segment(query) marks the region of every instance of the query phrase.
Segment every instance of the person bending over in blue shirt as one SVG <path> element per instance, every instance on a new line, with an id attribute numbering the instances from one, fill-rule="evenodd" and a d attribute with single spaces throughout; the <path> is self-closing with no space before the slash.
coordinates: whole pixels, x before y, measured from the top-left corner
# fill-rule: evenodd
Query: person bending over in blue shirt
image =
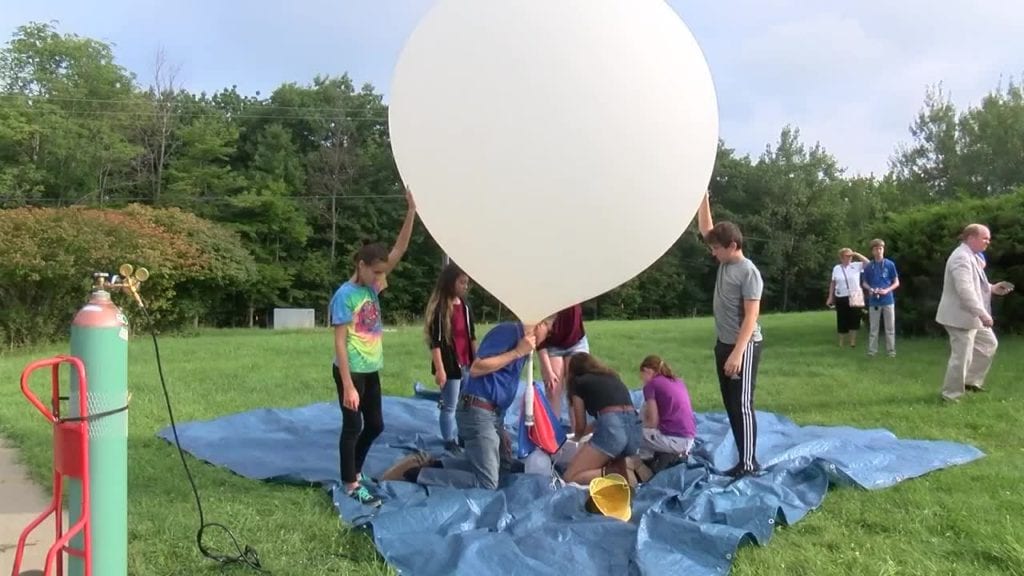
<path id="1" fill-rule="evenodd" d="M 465 444 L 462 456 L 437 460 L 423 453 L 414 453 L 400 460 L 381 476 L 380 480 L 403 480 L 422 484 L 469 488 L 497 489 L 502 456 L 511 458 L 511 444 L 503 425 L 504 414 L 515 399 L 523 367 L 528 357 L 547 336 L 554 318 L 549 318 L 536 325 L 526 327 L 520 322 L 502 322 L 488 332 L 479 345 L 476 357 L 470 367 L 470 376 L 461 390 L 455 416 L 459 432 Z"/>

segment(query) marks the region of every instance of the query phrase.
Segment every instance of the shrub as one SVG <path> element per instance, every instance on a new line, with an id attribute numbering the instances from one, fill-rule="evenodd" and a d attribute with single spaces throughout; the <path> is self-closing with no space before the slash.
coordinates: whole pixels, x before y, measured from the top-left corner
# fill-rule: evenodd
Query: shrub
<path id="1" fill-rule="evenodd" d="M 174 329 L 186 325 L 214 307 L 223 295 L 237 289 L 250 279 L 254 265 L 251 257 L 234 234 L 216 225 L 176 209 L 157 209 L 141 206 L 131 206 L 122 210 L 104 210 L 81 208 L 22 208 L 0 211 L 0 297 L 4 303 L 0 311 L 0 336 L 8 347 L 66 338 L 74 314 L 86 300 L 94 272 L 115 273 L 119 265 L 126 262 L 149 269 L 151 277 L 143 286 L 143 294 L 155 324 L 162 329 Z M 134 314 L 131 305 L 124 308 L 138 325 L 142 315 Z M 128 301 L 122 296 L 115 296 L 123 306 Z"/>
<path id="2" fill-rule="evenodd" d="M 939 204 L 896 215 L 876 229 L 877 236 L 886 240 L 888 256 L 896 262 L 902 284 L 897 293 L 897 324 L 902 332 L 914 334 L 944 334 L 943 328 L 933 320 L 941 296 L 946 258 L 958 244 L 958 236 L 965 225 L 974 222 L 985 224 L 991 229 L 993 240 L 986 254 L 988 263 L 986 272 L 991 282 L 1007 280 L 1024 289 L 1024 188 L 1013 194 L 984 199 L 972 199 Z M 997 331 L 1004 333 L 1024 331 L 1024 302 L 1019 294 L 1014 293 L 1007 297 L 993 297 L 993 310 Z"/>

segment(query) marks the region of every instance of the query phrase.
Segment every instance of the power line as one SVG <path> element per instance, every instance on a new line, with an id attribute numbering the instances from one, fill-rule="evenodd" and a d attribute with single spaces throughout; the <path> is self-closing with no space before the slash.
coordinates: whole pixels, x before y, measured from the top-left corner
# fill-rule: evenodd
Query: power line
<path id="1" fill-rule="evenodd" d="M 405 199 L 404 194 L 359 194 L 357 195 L 295 195 L 275 196 L 241 195 L 218 197 L 196 197 L 180 203 L 184 206 L 193 203 L 230 203 L 242 199 L 251 199 L 318 200 L 334 199 L 339 201 L 352 200 L 397 198 Z M 126 203 L 134 202 L 143 203 L 148 203 L 150 199 L 142 197 L 98 197 L 99 190 L 87 194 L 77 199 L 43 198 L 27 198 L 16 196 L 0 196 L 0 203 L 14 203 L 29 206 L 37 204 L 59 204 L 74 205 L 80 203 L 83 198 L 93 197 L 95 202 Z M 172 207 L 177 205 L 168 203 L 167 207 Z"/>
<path id="2" fill-rule="evenodd" d="M 79 102 L 125 104 L 139 105 L 144 104 L 158 103 L 152 100 L 126 98 L 122 99 L 85 98 L 53 96 L 41 96 L 37 97 L 21 94 L 0 94 L 0 99 L 15 99 L 33 102 L 66 102 L 75 103 Z M 283 110 L 321 111 L 336 113 L 365 110 L 365 108 L 314 107 L 300 106 L 288 106 L 273 104 L 265 101 L 243 101 L 242 108 L 269 108 Z M 358 94 L 353 94 L 348 96 L 357 98 Z M 175 104 L 173 100 L 168 103 Z"/>
<path id="3" fill-rule="evenodd" d="M 181 110 L 180 107 L 188 108 L 189 104 L 170 103 L 170 109 L 153 109 L 154 101 L 122 99 L 77 98 L 50 96 L 36 98 L 18 94 L 0 94 L 0 109 L 14 110 L 34 114 L 57 112 L 67 116 L 105 116 L 141 118 L 150 117 L 202 118 L 207 117 L 229 119 L 313 120 L 330 121 L 353 120 L 388 120 L 387 111 L 372 110 L 365 107 L 326 107 L 286 106 L 263 103 L 242 104 L 240 111 L 233 111 L 218 107 L 204 110 Z M 118 104 L 124 109 L 79 109 L 59 106 L 56 110 L 36 106 L 32 104 L 50 102 L 105 104 Z M 28 107 L 18 106 L 18 101 L 29 103 Z M 286 113 L 290 110 L 301 113 Z"/>
<path id="4" fill-rule="evenodd" d="M 350 120 L 372 120 L 385 121 L 389 117 L 385 114 L 373 114 L 336 116 L 322 115 L 309 115 L 295 114 L 289 115 L 273 114 L 216 112 L 173 112 L 166 114 L 170 117 L 179 118 L 216 118 L 228 120 L 243 119 L 312 120 L 331 120 L 335 121 Z M 60 113 L 66 116 L 90 117 L 101 117 L 105 116 L 135 118 L 160 117 L 165 113 L 158 111 L 99 110 L 73 110 L 61 109 Z M 38 108 L 28 108 L 21 111 L 33 114 L 46 114 L 52 111 Z M 15 108 L 0 103 L 0 109 L 6 109 L 10 110 Z"/>

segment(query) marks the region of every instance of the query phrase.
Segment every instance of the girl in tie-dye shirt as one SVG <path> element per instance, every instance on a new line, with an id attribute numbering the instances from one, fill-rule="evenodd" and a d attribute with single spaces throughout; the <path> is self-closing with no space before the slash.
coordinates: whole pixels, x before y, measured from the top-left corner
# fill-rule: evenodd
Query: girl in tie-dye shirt
<path id="1" fill-rule="evenodd" d="M 361 470 L 370 447 L 383 428 L 379 371 L 383 365 L 382 326 L 379 293 L 387 287 L 386 276 L 395 266 L 404 254 L 408 246 L 415 217 L 415 204 L 407 188 L 406 193 L 408 208 L 405 220 L 394 247 L 389 251 L 383 244 L 368 244 L 361 247 L 354 257 L 356 269 L 352 277 L 338 288 L 329 306 L 331 323 L 335 330 L 335 357 L 332 370 L 342 414 L 342 428 L 339 441 L 341 479 L 347 494 L 363 504 L 375 506 L 380 505 L 380 499 L 369 491 Z"/>

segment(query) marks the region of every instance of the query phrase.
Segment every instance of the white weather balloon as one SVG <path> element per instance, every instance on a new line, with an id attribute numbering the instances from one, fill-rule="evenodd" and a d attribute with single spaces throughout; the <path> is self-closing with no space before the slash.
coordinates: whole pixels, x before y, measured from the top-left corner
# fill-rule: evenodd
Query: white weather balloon
<path id="1" fill-rule="evenodd" d="M 712 78 L 700 48 L 684 23 L 663 0 L 439 0 L 411 34 L 396 66 L 391 90 L 390 127 L 394 156 L 403 179 L 414 194 L 421 219 L 445 252 L 479 283 L 526 322 L 535 322 L 568 306 L 595 297 L 633 278 L 664 254 L 691 221 L 709 181 L 717 149 L 718 113 Z"/>

